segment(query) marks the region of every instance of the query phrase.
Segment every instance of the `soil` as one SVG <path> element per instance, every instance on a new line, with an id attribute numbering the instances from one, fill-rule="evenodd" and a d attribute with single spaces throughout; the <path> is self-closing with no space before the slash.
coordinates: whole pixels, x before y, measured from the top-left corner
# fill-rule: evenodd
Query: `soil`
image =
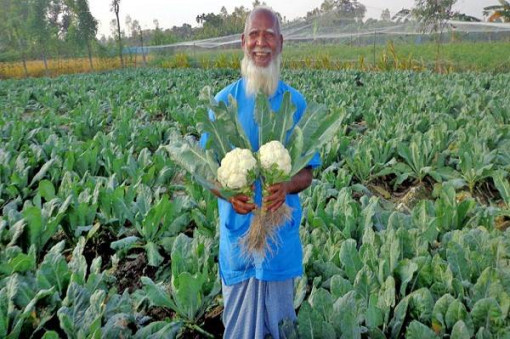
<path id="1" fill-rule="evenodd" d="M 86 242 L 85 247 L 83 253 L 89 266 L 96 257 L 101 257 L 102 261 L 101 270 L 103 270 L 111 266 L 111 257 L 116 253 L 110 246 L 111 242 L 117 240 L 114 234 L 109 229 L 105 228 L 104 229 L 95 234 L 93 237 Z"/>
<path id="2" fill-rule="evenodd" d="M 158 268 L 148 265 L 146 253 L 142 250 L 134 259 L 130 258 L 126 258 L 122 259 L 118 266 L 118 267 L 114 274 L 117 280 L 117 287 L 119 292 L 123 293 L 126 288 L 129 293 L 133 293 L 135 290 L 143 288 L 140 278 L 146 276 L 154 280 Z"/>
<path id="3" fill-rule="evenodd" d="M 223 307 L 221 306 L 217 306 L 211 310 L 205 315 L 204 324 L 202 327 L 204 330 L 211 334 L 216 338 L 223 338 L 224 326 L 222 321 L 222 317 Z"/>

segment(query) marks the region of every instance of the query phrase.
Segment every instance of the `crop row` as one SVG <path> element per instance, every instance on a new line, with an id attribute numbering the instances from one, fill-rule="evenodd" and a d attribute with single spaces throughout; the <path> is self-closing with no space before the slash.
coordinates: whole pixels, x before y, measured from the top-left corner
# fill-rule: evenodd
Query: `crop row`
<path id="1" fill-rule="evenodd" d="M 0 101 L 3 111 L 0 120 L 0 337 L 8 337 L 155 337 L 185 335 L 213 336 L 221 303 L 217 264 L 218 240 L 215 198 L 178 169 L 163 147 L 181 135 L 196 141 L 195 113 L 201 106 L 198 93 L 207 84 L 217 91 L 235 79 L 238 73 L 228 70 L 143 70 L 1 82 Z M 325 104 L 331 112 L 344 116 L 345 126 L 332 143 L 320 150 L 324 165 L 316 171 L 313 186 L 301 195 L 305 211 L 301 231 L 305 256 L 305 275 L 296 281 L 295 307 L 298 311 L 298 325 L 283 323 L 280 329 L 290 337 L 401 337 L 419 338 L 439 336 L 487 338 L 509 336 L 510 280 L 510 181 L 510 88 L 508 75 L 394 72 L 386 73 L 301 71 L 284 73 L 284 79 L 302 92 L 308 100 Z"/>

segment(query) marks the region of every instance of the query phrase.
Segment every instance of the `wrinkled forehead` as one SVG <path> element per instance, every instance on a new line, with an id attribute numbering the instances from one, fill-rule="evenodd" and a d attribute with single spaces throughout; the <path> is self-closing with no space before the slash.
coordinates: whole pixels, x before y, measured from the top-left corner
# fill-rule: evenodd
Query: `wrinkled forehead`
<path id="1" fill-rule="evenodd" d="M 251 13 L 250 17 L 248 18 L 247 33 L 258 31 L 264 31 L 272 33 L 279 33 L 278 30 L 277 19 L 270 11 L 264 10 L 260 10 Z"/>

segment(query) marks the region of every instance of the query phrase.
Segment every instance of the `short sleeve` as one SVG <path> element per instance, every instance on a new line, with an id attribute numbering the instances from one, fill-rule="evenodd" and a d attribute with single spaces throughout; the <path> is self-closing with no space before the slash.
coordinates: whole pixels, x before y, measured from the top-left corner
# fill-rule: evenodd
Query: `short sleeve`
<path id="1" fill-rule="evenodd" d="M 307 166 L 312 167 L 310 168 L 315 169 L 321 166 L 322 164 L 320 157 L 320 153 L 318 152 L 316 152 L 312 159 L 309 162 Z"/>

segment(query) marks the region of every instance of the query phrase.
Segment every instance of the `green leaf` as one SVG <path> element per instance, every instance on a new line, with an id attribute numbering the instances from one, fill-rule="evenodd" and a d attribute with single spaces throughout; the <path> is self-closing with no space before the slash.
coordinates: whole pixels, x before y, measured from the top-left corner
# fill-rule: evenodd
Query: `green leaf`
<path id="1" fill-rule="evenodd" d="M 0 291 L 0 337 L 2 338 L 6 338 L 9 328 L 9 305 L 7 292 L 6 288 L 2 288 Z"/>
<path id="2" fill-rule="evenodd" d="M 458 300 L 454 300 L 449 306 L 445 316 L 446 324 L 448 328 L 453 328 L 454 325 L 457 321 L 461 320 L 465 322 L 465 323 L 470 322 L 471 322 L 471 319 L 463 303 Z"/>
<path id="3" fill-rule="evenodd" d="M 155 306 L 164 307 L 170 308 L 176 312 L 178 311 L 176 304 L 172 300 L 170 295 L 161 284 L 155 284 L 150 278 L 146 277 L 141 277 L 141 281 L 144 287 L 144 289 L 151 304 Z"/>
<path id="4" fill-rule="evenodd" d="M 395 281 L 393 276 L 388 276 L 384 283 L 379 291 L 378 306 L 381 309 L 388 310 L 395 306 Z"/>
<path id="5" fill-rule="evenodd" d="M 204 151 L 195 145 L 193 145 L 186 141 L 173 140 L 170 144 L 164 147 L 168 152 L 172 160 L 193 176 L 201 185 L 210 190 L 219 188 L 216 183 L 216 177 L 219 166 L 218 164 L 221 159 L 217 160 L 215 159 L 211 150 Z M 231 196 L 227 191 L 221 191 L 223 197 L 227 198 Z"/>
<path id="6" fill-rule="evenodd" d="M 73 251 L 71 259 L 68 266 L 72 273 L 71 280 L 80 284 L 85 284 L 86 278 L 87 269 L 88 269 L 86 260 L 82 253 L 83 253 L 85 245 L 85 237 L 80 237 Z"/>
<path id="7" fill-rule="evenodd" d="M 404 322 L 406 316 L 409 303 L 409 298 L 405 297 L 398 303 L 394 311 L 394 315 L 391 321 L 390 322 L 389 326 L 391 330 L 391 338 L 395 338 L 399 337 L 400 332 Z"/>
<path id="8" fill-rule="evenodd" d="M 403 297 L 407 295 L 406 291 L 408 283 L 411 281 L 414 275 L 418 269 L 418 265 L 408 259 L 404 259 L 399 262 L 396 269 L 396 273 L 400 280 L 400 295 Z"/>
<path id="9" fill-rule="evenodd" d="M 307 165 L 316 152 L 318 152 L 326 143 L 330 142 L 340 129 L 345 113 L 342 108 L 340 114 L 337 112 L 326 112 L 325 106 L 317 104 L 310 103 L 297 125 L 302 133 L 303 147 L 301 152 L 302 156 L 297 159 L 293 159 L 291 174 L 292 177 L 294 175 Z M 289 145 L 293 145 L 294 133 L 292 133 Z M 294 150 L 290 153 L 296 153 Z"/>
<path id="10" fill-rule="evenodd" d="M 494 327 L 498 328 L 497 327 L 501 326 L 503 321 L 502 316 L 502 311 L 497 301 L 493 298 L 485 298 L 476 302 L 473 307 L 470 314 L 472 318 L 475 329 L 479 329 L 483 327 L 490 329 Z"/>
<path id="11" fill-rule="evenodd" d="M 329 292 L 322 288 L 317 289 L 313 288 L 308 301 L 313 308 L 315 310 L 319 312 L 323 318 L 327 320 L 331 320 L 333 307 L 333 300 Z"/>
<path id="12" fill-rule="evenodd" d="M 490 330 L 484 327 L 480 327 L 475 336 L 476 339 L 493 339 L 493 335 L 491 334 Z"/>
<path id="13" fill-rule="evenodd" d="M 358 252 L 356 248 L 356 241 L 352 239 L 346 239 L 342 244 L 340 250 L 339 257 L 340 255 L 340 260 L 347 275 L 350 281 L 354 282 L 355 279 L 358 272 L 363 266 L 363 264 L 361 260 Z"/>
<path id="14" fill-rule="evenodd" d="M 294 309 L 298 309 L 303 302 L 307 293 L 307 283 L 308 281 L 306 275 L 304 275 L 295 279 L 295 289 L 294 300 L 293 305 L 294 303 Z"/>
<path id="15" fill-rule="evenodd" d="M 38 172 L 32 179 L 29 186 L 31 186 L 42 179 L 53 165 L 54 164 L 56 160 L 53 158 L 52 158 L 43 165 Z"/>
<path id="16" fill-rule="evenodd" d="M 440 333 L 444 333 L 446 326 L 446 322 L 445 318 L 449 305 L 455 300 L 450 294 L 446 294 L 439 298 L 436 302 L 433 309 L 432 314 L 432 325 L 436 332 Z"/>
<path id="17" fill-rule="evenodd" d="M 38 193 L 47 201 L 49 201 L 55 197 L 55 188 L 52 183 L 51 181 L 44 179 L 39 182 Z"/>
<path id="18" fill-rule="evenodd" d="M 33 244 L 37 246 L 37 250 L 40 251 L 41 249 L 40 238 L 43 231 L 43 219 L 41 209 L 35 206 L 31 206 L 24 209 L 22 214 L 27 224 L 30 244 Z"/>
<path id="19" fill-rule="evenodd" d="M 51 296 L 56 293 L 54 288 L 49 288 L 51 289 L 46 289 L 38 291 L 36 295 L 29 302 L 15 320 L 14 325 L 9 335 L 9 338 L 18 338 L 25 322 L 29 317 L 31 317 L 38 302 L 43 299 Z"/>
<path id="20" fill-rule="evenodd" d="M 413 339 L 434 338 L 438 338 L 434 331 L 419 321 L 413 320 L 407 328 L 406 334 L 406 338 Z"/>
<path id="21" fill-rule="evenodd" d="M 46 331 L 42 337 L 42 339 L 60 339 L 60 337 L 56 331 Z"/>
<path id="22" fill-rule="evenodd" d="M 260 93 L 257 96 L 255 102 L 254 116 L 259 128 L 259 147 L 270 141 L 276 140 L 281 142 L 285 146 L 287 143 L 287 136 L 289 132 L 294 124 L 293 118 L 296 109 L 291 100 L 291 96 L 290 92 L 284 92 L 283 99 L 279 111 L 275 112 L 271 110 L 269 102 L 267 98 L 264 94 Z"/>
<path id="23" fill-rule="evenodd" d="M 499 192 L 501 197 L 505 203 L 507 207 L 510 207 L 510 182 L 506 177 L 504 171 L 494 171 L 492 174 L 493 181 L 496 188 Z"/>
<path id="24" fill-rule="evenodd" d="M 35 247 L 32 245 L 28 254 L 22 253 L 17 254 L 15 257 L 11 258 L 8 262 L 9 266 L 11 267 L 12 273 L 16 272 L 23 273 L 34 269 L 36 265 L 36 260 Z"/>
<path id="25" fill-rule="evenodd" d="M 126 251 L 132 248 L 139 242 L 140 238 L 136 236 L 128 236 L 128 237 L 112 242 L 110 245 L 111 248 L 116 251 L 122 250 Z"/>
<path id="26" fill-rule="evenodd" d="M 288 319 L 284 319 L 279 325 L 279 334 L 280 338 L 291 339 L 298 339 L 297 325 L 295 321 Z"/>
<path id="27" fill-rule="evenodd" d="M 286 148 L 288 149 L 291 160 L 295 161 L 295 159 L 299 159 L 303 153 L 304 141 L 304 137 L 302 131 L 299 127 L 300 126 L 297 126 L 293 129 L 291 142 L 289 142 L 289 144 Z"/>
<path id="28" fill-rule="evenodd" d="M 136 321 L 135 317 L 131 314 L 122 313 L 118 313 L 109 318 L 106 324 L 101 330 L 101 338 L 131 338 L 133 334 L 131 328 L 136 328 Z"/>
<path id="29" fill-rule="evenodd" d="M 330 289 L 332 296 L 336 299 L 337 299 L 343 296 L 350 291 L 353 290 L 353 286 L 349 280 L 345 279 L 341 276 L 341 275 L 337 274 L 331 277 L 330 285 Z"/>
<path id="30" fill-rule="evenodd" d="M 36 278 L 38 287 L 47 289 L 53 286 L 58 290 L 59 295 L 63 295 L 64 291 L 67 289 L 71 274 L 67 262 L 62 254 L 65 246 L 65 241 L 61 241 L 50 249 L 45 256 L 36 273 Z"/>
<path id="31" fill-rule="evenodd" d="M 377 306 L 379 303 L 377 294 L 372 294 L 370 297 L 369 304 L 365 314 L 365 318 L 366 326 L 370 329 L 379 328 L 384 322 L 384 315 L 382 310 Z"/>
<path id="32" fill-rule="evenodd" d="M 410 313 L 414 319 L 416 319 L 424 323 L 430 323 L 434 306 L 434 300 L 432 295 L 429 289 L 425 288 L 422 288 L 413 292 L 409 296 L 410 300 L 409 303 Z"/>
<path id="33" fill-rule="evenodd" d="M 164 321 L 155 321 L 141 328 L 136 334 L 134 338 L 137 339 L 148 339 L 171 338 L 176 338 L 181 331 L 184 327 L 184 322 L 180 321 L 170 321 L 172 322 Z"/>
<path id="34" fill-rule="evenodd" d="M 472 336 L 472 331 L 471 333 L 465 324 L 462 320 L 458 320 L 454 325 L 451 332 L 450 338 L 453 339 L 458 339 L 471 338 Z"/>
<path id="35" fill-rule="evenodd" d="M 125 314 L 131 314 L 133 306 L 132 305 L 132 300 L 127 289 L 126 289 L 122 295 L 116 294 L 112 295 L 108 300 L 105 311 L 105 317 L 108 319 L 112 317 L 116 314 L 124 313 Z"/>
<path id="36" fill-rule="evenodd" d="M 502 289 L 500 282 L 498 273 L 495 269 L 491 267 L 487 267 L 479 276 L 475 285 L 471 288 L 472 302 L 476 302 L 481 299 L 488 297 L 493 297 L 497 299 L 499 294 Z"/>
<path id="37" fill-rule="evenodd" d="M 236 120 L 231 117 L 237 117 L 237 105 L 233 99 L 229 98 L 231 104 L 228 108 L 224 102 L 220 102 L 216 105 L 208 107 L 214 112 L 214 121 L 211 120 L 207 111 L 199 111 L 199 113 L 196 117 L 197 123 L 197 128 L 200 133 L 207 133 L 208 138 L 205 149 L 212 150 L 219 161 L 234 147 L 240 147 L 239 141 L 243 143 L 247 140 L 238 133 L 239 129 L 236 125 Z"/>
<path id="38" fill-rule="evenodd" d="M 164 259 L 159 252 L 159 246 L 154 243 L 149 241 L 145 246 L 146 252 L 147 250 L 148 263 L 150 266 L 154 266 L 156 267 L 158 266 L 162 263 Z"/>
<path id="39" fill-rule="evenodd" d="M 332 339 L 337 338 L 335 331 L 332 325 L 326 322 L 319 312 L 313 309 L 306 300 L 301 306 L 298 316 L 298 332 L 300 338 L 308 339 L 317 338 Z"/>
<path id="40" fill-rule="evenodd" d="M 63 302 L 63 306 L 57 311 L 61 329 L 66 333 L 69 338 L 78 338 L 78 331 L 84 323 L 85 313 L 90 304 L 90 292 L 85 288 L 74 282 L 71 282 L 67 290 L 66 296 Z"/>
<path id="41" fill-rule="evenodd" d="M 468 262 L 466 258 L 465 252 L 462 246 L 456 242 L 450 241 L 448 245 L 446 252 L 447 261 L 451 269 L 454 274 L 454 276 L 458 277 L 461 282 L 468 281 L 470 280 L 470 271 Z"/>
<path id="42" fill-rule="evenodd" d="M 353 285 L 358 297 L 363 298 L 364 305 L 368 305 L 369 299 L 371 295 L 377 291 L 379 287 L 377 281 L 376 277 L 366 264 L 357 274 Z"/>
<path id="43" fill-rule="evenodd" d="M 335 302 L 334 307 L 335 314 L 333 326 L 337 329 L 337 334 L 341 333 L 341 338 L 361 338 L 361 329 L 358 323 L 358 319 L 357 308 L 355 297 L 356 293 L 352 291 L 346 294 Z M 350 312 L 346 312 L 347 309 Z"/>

